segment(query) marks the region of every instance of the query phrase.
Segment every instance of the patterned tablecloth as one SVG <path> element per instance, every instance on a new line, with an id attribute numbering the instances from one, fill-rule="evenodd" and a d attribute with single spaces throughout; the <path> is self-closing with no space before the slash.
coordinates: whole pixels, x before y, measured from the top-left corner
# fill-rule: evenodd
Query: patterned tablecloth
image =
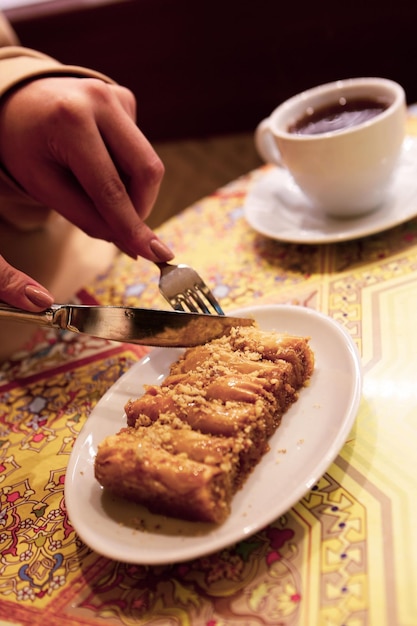
<path id="1" fill-rule="evenodd" d="M 364 370 L 363 394 L 357 419 L 345 445 L 326 473 L 295 507 L 259 533 L 216 554 L 192 561 L 160 567 L 122 564 L 97 555 L 78 539 L 67 516 L 63 490 L 67 463 L 74 441 L 98 400 L 129 367 L 144 355 L 146 349 L 63 333 L 39 330 L 27 350 L 0 366 L 0 614 L 1 624 L 54 625 L 258 626 L 417 626 L 417 481 L 416 477 L 417 413 L 417 218 L 369 237 L 331 245 L 304 245 L 276 242 L 257 234 L 246 224 L 242 206 L 249 188 L 269 170 L 266 166 L 226 186 L 160 227 L 159 234 L 176 252 L 178 261 L 193 265 L 212 288 L 226 311 L 255 303 L 288 303 L 317 309 L 338 321 L 351 334 L 360 352 Z M 80 301 L 167 308 L 157 289 L 158 271 L 152 264 L 120 255 L 108 272 L 78 294 Z M 415 119 L 409 119 L 409 133 L 417 131 Z"/>

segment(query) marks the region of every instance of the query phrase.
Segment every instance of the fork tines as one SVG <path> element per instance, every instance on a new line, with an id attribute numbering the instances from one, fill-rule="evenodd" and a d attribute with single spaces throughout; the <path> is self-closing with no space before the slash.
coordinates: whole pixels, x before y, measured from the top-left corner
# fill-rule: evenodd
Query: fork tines
<path id="1" fill-rule="evenodd" d="M 160 292 L 176 311 L 224 315 L 223 311 L 213 294 L 196 271 L 192 268 L 184 264 L 176 265 L 165 263 L 157 263 L 161 273 L 159 285 Z"/>
<path id="2" fill-rule="evenodd" d="M 171 304 L 175 310 L 194 312 L 202 312 L 208 314 L 213 314 L 212 308 L 215 313 L 221 315 L 225 315 L 219 304 L 206 284 L 198 284 L 196 283 L 192 289 L 188 289 L 183 293 L 178 294 L 175 298 L 171 300 Z M 212 309 L 209 308 L 211 305 Z"/>

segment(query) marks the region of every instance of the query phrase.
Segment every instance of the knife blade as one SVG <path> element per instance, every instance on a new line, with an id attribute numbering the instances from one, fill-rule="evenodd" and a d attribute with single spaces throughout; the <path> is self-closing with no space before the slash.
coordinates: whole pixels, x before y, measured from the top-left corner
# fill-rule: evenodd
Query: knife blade
<path id="1" fill-rule="evenodd" d="M 5 304 L 0 304 L 0 319 L 30 323 L 67 330 L 109 340 L 150 346 L 169 347 L 189 347 L 199 345 L 229 333 L 232 327 L 253 325 L 254 319 L 217 315 L 146 309 L 131 307 L 113 306 L 56 304 L 41 312 L 35 313 L 15 308 Z"/>

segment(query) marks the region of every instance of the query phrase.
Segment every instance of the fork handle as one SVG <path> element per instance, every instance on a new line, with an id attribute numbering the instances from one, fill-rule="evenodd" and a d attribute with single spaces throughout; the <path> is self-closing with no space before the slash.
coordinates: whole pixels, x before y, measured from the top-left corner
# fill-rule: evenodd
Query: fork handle
<path id="1" fill-rule="evenodd" d="M 159 268 L 160 272 L 166 274 L 177 269 L 178 266 L 175 266 L 167 262 L 154 262 L 155 265 Z"/>

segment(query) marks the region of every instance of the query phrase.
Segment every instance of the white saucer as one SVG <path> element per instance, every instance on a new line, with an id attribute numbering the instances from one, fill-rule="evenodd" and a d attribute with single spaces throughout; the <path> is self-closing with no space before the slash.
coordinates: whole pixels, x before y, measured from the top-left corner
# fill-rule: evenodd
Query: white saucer
<path id="1" fill-rule="evenodd" d="M 245 218 L 252 228 L 261 234 L 274 239 L 287 242 L 313 244 L 345 241 L 374 234 L 395 226 L 417 216 L 417 138 L 408 135 L 404 142 L 399 164 L 390 186 L 388 200 L 375 211 L 357 218 L 332 218 L 313 208 L 285 169 L 276 167 L 270 170 L 253 185 L 246 198 L 244 206 Z"/>

